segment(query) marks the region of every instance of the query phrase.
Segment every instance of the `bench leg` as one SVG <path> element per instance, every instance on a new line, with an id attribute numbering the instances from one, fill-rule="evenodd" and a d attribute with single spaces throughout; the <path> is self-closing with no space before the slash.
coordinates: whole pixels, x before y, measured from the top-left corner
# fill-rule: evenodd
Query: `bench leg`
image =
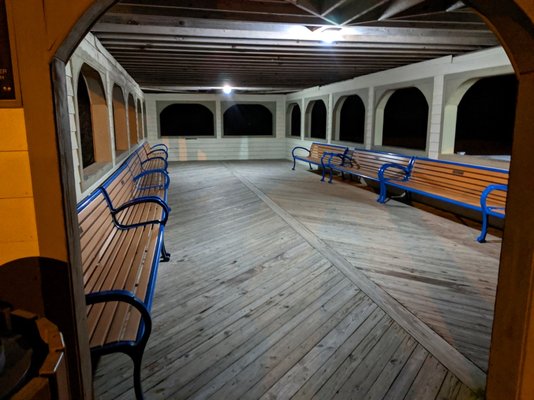
<path id="1" fill-rule="evenodd" d="M 488 215 L 486 211 L 484 210 L 482 210 L 482 225 L 481 232 L 477 239 L 477 240 L 479 243 L 483 243 L 487 240 L 485 240 L 487 234 L 488 224 Z"/>
<path id="2" fill-rule="evenodd" d="M 310 162 L 309 164 L 309 169 L 312 170 L 313 170 L 312 164 Z"/>
<path id="3" fill-rule="evenodd" d="M 162 244 L 161 250 L 161 254 L 160 261 L 163 262 L 168 262 L 170 259 L 171 254 L 167 252 L 165 246 L 164 241 Z"/>
<path id="4" fill-rule="evenodd" d="M 135 395 L 137 400 L 142 400 L 145 398 L 144 397 L 141 384 L 141 371 L 142 359 L 143 351 L 140 351 L 137 357 L 132 357 L 132 358 L 134 365 L 134 387 Z"/>
<path id="5" fill-rule="evenodd" d="M 380 194 L 377 200 L 379 203 L 383 204 L 386 202 L 387 194 L 387 190 L 386 185 L 381 179 L 380 184 Z"/>
<path id="6" fill-rule="evenodd" d="M 141 373 L 142 361 L 145 348 L 152 330 L 152 322 L 150 316 L 144 318 L 145 326 L 144 331 L 140 340 L 133 346 L 124 352 L 132 359 L 134 366 L 134 371 L 133 375 L 134 381 L 134 389 L 136 400 L 144 400 L 144 397 L 141 382 Z"/>

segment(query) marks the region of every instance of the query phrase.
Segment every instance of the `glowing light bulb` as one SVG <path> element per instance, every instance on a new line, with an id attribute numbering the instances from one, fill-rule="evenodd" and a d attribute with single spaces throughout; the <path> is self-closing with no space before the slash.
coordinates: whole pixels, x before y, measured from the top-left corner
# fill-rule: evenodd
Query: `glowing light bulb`
<path id="1" fill-rule="evenodd" d="M 229 95 L 227 94 L 231 94 L 233 89 L 230 85 L 226 84 L 225 86 L 224 84 L 222 91 L 223 89 L 223 93 Z"/>

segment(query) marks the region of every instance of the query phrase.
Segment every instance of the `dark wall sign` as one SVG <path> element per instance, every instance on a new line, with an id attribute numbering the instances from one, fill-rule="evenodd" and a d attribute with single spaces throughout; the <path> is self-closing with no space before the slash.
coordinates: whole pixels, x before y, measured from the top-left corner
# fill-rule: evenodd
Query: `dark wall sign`
<path id="1" fill-rule="evenodd" d="M 0 0 L 0 100 L 16 100 L 15 79 L 12 56 L 11 55 L 11 47 L 10 43 L 6 7 L 5 0 Z"/>

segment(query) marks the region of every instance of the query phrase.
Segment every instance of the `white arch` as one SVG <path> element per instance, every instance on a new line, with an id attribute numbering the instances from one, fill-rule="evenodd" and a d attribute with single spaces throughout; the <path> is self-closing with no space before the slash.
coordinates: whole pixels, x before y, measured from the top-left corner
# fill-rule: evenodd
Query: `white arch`
<path id="1" fill-rule="evenodd" d="M 457 116 L 458 107 L 463 97 L 474 84 L 482 78 L 473 78 L 467 80 L 460 84 L 458 88 L 454 91 L 447 101 L 444 108 L 441 144 L 441 154 L 454 154 Z"/>
<path id="2" fill-rule="evenodd" d="M 292 129 L 292 114 L 295 107 L 298 107 L 301 114 L 302 114 L 302 110 L 299 103 L 297 102 L 292 102 L 287 105 L 286 114 L 286 137 L 296 137 L 291 135 Z M 299 133 L 299 137 L 301 136 L 302 132 L 302 125 L 301 123 L 301 128 Z M 301 119 L 302 121 L 302 117 L 301 115 Z"/>
<path id="3" fill-rule="evenodd" d="M 375 122 L 374 137 L 372 145 L 377 146 L 382 146 L 383 136 L 384 114 L 386 105 L 390 98 L 397 89 L 393 89 L 385 92 L 382 96 L 378 102 L 376 107 L 375 114 Z"/>

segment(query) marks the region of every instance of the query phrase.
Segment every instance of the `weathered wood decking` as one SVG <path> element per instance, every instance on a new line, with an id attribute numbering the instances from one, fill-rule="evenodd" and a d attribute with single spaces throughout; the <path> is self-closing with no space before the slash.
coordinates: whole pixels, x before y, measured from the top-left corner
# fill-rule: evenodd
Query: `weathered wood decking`
<path id="1" fill-rule="evenodd" d="M 482 246 L 475 241 L 477 230 L 393 201 L 384 206 L 376 203 L 376 195 L 350 185 L 321 183 L 316 175 L 302 169 L 291 172 L 289 161 L 279 162 L 178 163 L 169 168 L 172 178 L 169 201 L 173 211 L 166 230 L 166 246 L 173 256 L 170 263 L 161 265 L 153 308 L 154 330 L 145 353 L 142 376 L 146 399 L 261 399 L 331 399 L 465 399 L 475 395 L 470 389 L 483 389 L 491 329 L 500 240 L 492 237 Z M 114 355 L 103 358 L 96 373 L 95 390 L 99 399 L 133 399 L 131 365 L 127 357 Z"/>

